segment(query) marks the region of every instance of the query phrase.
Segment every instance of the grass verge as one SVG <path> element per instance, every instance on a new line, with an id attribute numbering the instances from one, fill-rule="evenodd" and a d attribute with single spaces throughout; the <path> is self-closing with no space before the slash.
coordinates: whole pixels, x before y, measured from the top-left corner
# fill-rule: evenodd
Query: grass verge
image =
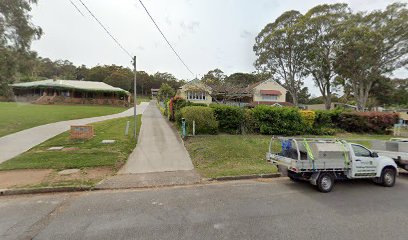
<path id="1" fill-rule="evenodd" d="M 60 170 L 74 168 L 87 168 L 107 166 L 116 169 L 123 165 L 131 151 L 135 148 L 136 142 L 132 137 L 131 130 L 129 130 L 129 135 L 125 137 L 124 132 L 127 121 L 130 121 L 130 126 L 133 126 L 133 117 L 128 117 L 105 121 L 93 124 L 95 132 L 95 136 L 88 140 L 73 140 L 69 138 L 69 132 L 65 132 L 49 140 L 10 160 L 0 164 L 0 170 L 29 169 L 53 169 Z M 46 150 L 53 146 L 64 146 L 63 151 L 52 151 Z M 114 144 L 102 144 L 101 141 L 105 139 L 117 140 Z M 141 114 L 138 117 L 138 129 L 140 129 L 141 121 Z"/>
<path id="2" fill-rule="evenodd" d="M 127 110 L 123 107 L 101 106 L 66 105 L 40 105 L 24 103 L 18 103 L 0 102 L 0 137 L 26 129 L 45 124 L 60 121 L 84 118 L 107 115 L 118 113 Z"/>
<path id="3" fill-rule="evenodd" d="M 256 174 L 263 174 L 274 173 L 278 170 L 274 166 L 265 162 L 265 153 L 268 151 L 269 143 L 271 136 L 259 135 L 207 135 L 188 138 L 185 142 L 186 147 L 192 159 L 194 166 L 201 175 L 208 178 L 212 178 L 228 176 L 234 176 Z M 371 140 L 386 140 L 392 136 L 386 135 L 348 134 L 340 134 L 336 136 L 322 136 L 325 138 L 333 138 L 333 137 L 345 139 L 365 146 L 371 148 Z M 303 136 L 306 137 L 323 137 L 321 136 Z"/>
<path id="4" fill-rule="evenodd" d="M 194 166 L 201 175 L 208 178 L 212 178 L 228 176 L 234 176 L 256 174 L 267 174 L 276 172 L 276 169 L 273 165 L 266 163 L 265 158 L 270 137 L 261 135 L 210 135 L 208 136 L 200 136 L 188 138 L 185 142 L 188 151 L 192 159 Z"/>

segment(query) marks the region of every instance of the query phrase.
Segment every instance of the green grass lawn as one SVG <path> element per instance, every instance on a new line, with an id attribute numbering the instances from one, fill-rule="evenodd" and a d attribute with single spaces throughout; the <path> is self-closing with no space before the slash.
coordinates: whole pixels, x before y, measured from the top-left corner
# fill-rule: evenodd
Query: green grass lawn
<path id="1" fill-rule="evenodd" d="M 212 178 L 226 176 L 232 176 L 256 174 L 266 174 L 276 172 L 276 168 L 265 161 L 265 155 L 269 142 L 270 137 L 261 135 L 210 135 L 208 136 L 200 136 L 188 138 L 185 142 L 187 149 L 190 154 L 194 165 L 198 172 L 204 177 Z"/>
<path id="2" fill-rule="evenodd" d="M 265 158 L 265 154 L 268 150 L 270 140 L 272 136 L 258 135 L 210 135 L 206 136 L 189 137 L 185 142 L 186 147 L 192 159 L 194 165 L 198 172 L 204 177 L 212 178 L 226 176 L 233 176 L 255 174 L 264 174 L 276 172 L 276 168 L 270 164 L 266 163 Z M 335 137 L 349 140 L 356 143 L 364 145 L 369 148 L 371 147 L 371 140 L 378 139 L 383 140 L 388 139 L 392 136 L 386 135 L 347 134 L 340 134 L 336 136 L 323 136 L 326 137 Z M 321 136 L 304 136 L 307 137 L 323 137 Z"/>
<path id="3" fill-rule="evenodd" d="M 151 98 L 150 100 L 150 96 L 144 95 L 137 95 L 137 103 L 140 104 L 142 102 L 150 102 Z"/>
<path id="4" fill-rule="evenodd" d="M 88 140 L 70 140 L 68 131 L 55 137 L 12 159 L 0 164 L 0 170 L 25 169 L 54 169 L 59 170 L 73 168 L 83 168 L 107 166 L 117 170 L 124 163 L 136 145 L 136 141 L 132 137 L 132 128 L 129 129 L 129 136 L 124 136 L 126 122 L 130 120 L 130 126 L 133 126 L 133 117 L 129 117 L 105 121 L 93 124 L 96 136 Z M 49 151 L 48 148 L 53 146 L 62 146 L 72 149 L 69 151 Z M 102 144 L 101 141 L 105 139 L 117 140 L 114 144 Z M 138 119 L 138 130 L 140 129 L 141 121 L 141 117 L 139 114 Z"/>
<path id="5" fill-rule="evenodd" d="M 16 103 L 0 102 L 0 137 L 9 134 L 33 127 L 49 123 L 61 121 L 107 115 L 121 112 L 127 109 L 122 107 L 100 106 L 67 105 L 39 105 L 23 103 Z"/>

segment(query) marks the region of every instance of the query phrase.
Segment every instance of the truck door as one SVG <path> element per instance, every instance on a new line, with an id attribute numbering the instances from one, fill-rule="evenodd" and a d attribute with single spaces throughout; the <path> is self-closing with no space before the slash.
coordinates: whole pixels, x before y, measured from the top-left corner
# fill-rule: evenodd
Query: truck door
<path id="1" fill-rule="evenodd" d="M 376 159 L 372 157 L 371 151 L 364 147 L 360 145 L 355 144 L 351 144 L 353 152 L 352 170 L 353 170 L 352 176 L 355 178 L 360 178 L 375 177 L 376 175 L 377 161 Z"/>

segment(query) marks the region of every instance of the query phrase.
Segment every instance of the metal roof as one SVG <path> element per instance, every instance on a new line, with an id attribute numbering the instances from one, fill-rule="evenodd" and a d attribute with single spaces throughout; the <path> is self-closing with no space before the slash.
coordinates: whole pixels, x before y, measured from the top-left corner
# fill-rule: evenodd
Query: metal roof
<path id="1" fill-rule="evenodd" d="M 120 88 L 109 85 L 103 82 L 84 81 L 74 80 L 61 80 L 47 79 L 47 80 L 19 83 L 11 84 L 12 87 L 30 88 L 39 87 L 45 87 L 54 88 L 52 87 L 60 88 L 75 89 L 82 90 L 95 91 L 118 92 L 124 92 L 129 93 L 129 92 Z"/>

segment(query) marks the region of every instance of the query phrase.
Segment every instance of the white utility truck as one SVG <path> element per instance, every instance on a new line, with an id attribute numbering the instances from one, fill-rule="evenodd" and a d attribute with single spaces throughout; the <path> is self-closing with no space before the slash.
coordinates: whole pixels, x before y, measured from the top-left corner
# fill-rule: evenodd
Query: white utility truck
<path id="1" fill-rule="evenodd" d="M 392 158 L 400 168 L 402 168 L 408 171 L 408 139 L 406 138 L 392 138 L 388 141 L 373 141 L 372 148 L 381 156 L 386 156 Z"/>
<path id="2" fill-rule="evenodd" d="M 333 188 L 335 181 L 343 179 L 356 179 L 369 178 L 382 185 L 388 187 L 394 186 L 398 172 L 396 164 L 391 157 L 381 156 L 361 145 L 347 142 L 343 140 L 331 139 L 299 138 L 272 137 L 269 146 L 269 150 L 266 156 L 267 161 L 278 166 L 279 170 L 283 176 L 287 175 L 292 181 L 305 180 L 316 186 L 319 191 L 324 192 L 330 192 Z"/>

